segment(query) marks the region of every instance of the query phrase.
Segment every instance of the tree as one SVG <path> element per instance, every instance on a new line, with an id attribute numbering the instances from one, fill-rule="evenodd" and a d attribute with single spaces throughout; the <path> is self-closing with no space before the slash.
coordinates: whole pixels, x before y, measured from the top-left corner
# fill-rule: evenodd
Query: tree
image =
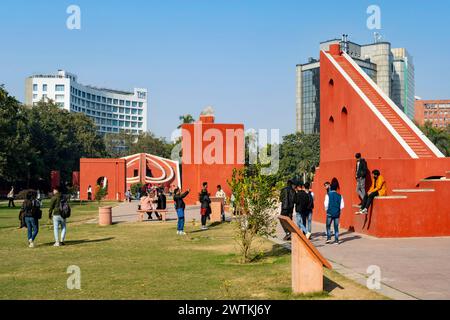
<path id="1" fill-rule="evenodd" d="M 422 126 L 419 126 L 422 131 L 430 140 L 446 157 L 450 157 L 450 124 L 445 128 L 434 127 L 432 122 L 428 121 Z"/>
<path id="2" fill-rule="evenodd" d="M 239 170 L 234 169 L 231 181 L 227 181 L 234 197 L 234 207 L 236 210 L 235 238 L 240 247 L 242 256 L 242 262 L 247 263 L 252 261 L 252 245 L 257 236 L 274 236 L 276 229 L 276 214 L 275 210 L 277 205 L 276 189 L 273 177 L 261 174 L 261 167 L 259 164 Z"/>
<path id="3" fill-rule="evenodd" d="M 171 152 L 173 145 L 165 140 L 164 138 L 158 138 L 152 133 L 147 132 L 139 135 L 134 135 L 124 132 L 120 132 L 122 133 L 107 134 L 104 139 L 108 156 L 114 158 L 124 157 L 132 154 L 143 153 L 147 153 L 166 158 L 170 158 Z"/>
<path id="4" fill-rule="evenodd" d="M 179 117 L 180 122 L 181 120 L 181 124 L 176 128 L 180 129 L 183 124 L 189 124 L 195 122 L 195 120 L 192 115 L 188 114 L 180 116 Z"/>
<path id="5" fill-rule="evenodd" d="M 59 170 L 63 181 L 69 181 L 73 171 L 79 170 L 79 158 L 84 157 L 97 157 L 105 155 L 105 148 L 102 137 L 98 134 L 94 122 L 84 114 L 76 113 L 70 113 L 60 108 L 53 103 L 40 102 L 35 107 L 23 106 L 14 98 L 9 96 L 5 89 L 0 86 L 0 176 L 4 183 L 13 183 L 28 187 L 32 185 L 42 187 L 41 182 L 49 184 L 51 170 Z"/>
<path id="6" fill-rule="evenodd" d="M 317 134 L 311 134 L 295 133 L 283 137 L 283 142 L 280 146 L 280 161 L 279 166 L 278 179 L 284 181 L 290 178 L 296 177 L 308 180 L 312 180 L 316 168 L 319 164 L 320 156 L 320 136 Z"/>

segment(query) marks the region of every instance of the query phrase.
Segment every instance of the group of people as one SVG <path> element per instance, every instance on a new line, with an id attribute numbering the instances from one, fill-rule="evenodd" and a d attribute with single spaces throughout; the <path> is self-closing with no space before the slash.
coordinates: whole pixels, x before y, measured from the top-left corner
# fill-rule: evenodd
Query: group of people
<path id="1" fill-rule="evenodd" d="M 143 194 L 140 198 L 140 210 L 146 211 L 149 220 L 153 220 L 152 216 L 153 212 L 160 221 L 163 218 L 159 215 L 158 210 L 166 210 L 166 204 L 167 200 L 162 188 L 152 188 Z"/>
<path id="2" fill-rule="evenodd" d="M 314 206 L 314 194 L 310 189 L 310 183 L 295 182 L 289 179 L 286 187 L 282 189 L 280 194 L 281 210 L 281 215 L 293 218 L 294 208 L 296 213 L 296 222 L 298 226 L 309 240 L 311 237 L 311 229 L 312 217 Z M 359 205 L 360 210 L 355 214 L 367 214 L 372 204 L 375 197 L 385 196 L 387 192 L 386 182 L 378 169 L 372 170 L 372 184 L 366 193 L 366 183 L 368 171 L 367 163 L 360 153 L 355 154 L 356 162 L 356 168 L 355 172 L 356 182 L 356 191 L 361 201 Z M 339 224 L 341 213 L 345 206 L 343 196 L 339 192 L 340 187 L 337 179 L 333 178 L 331 182 L 325 182 L 326 193 L 324 201 L 324 207 L 326 214 L 326 243 L 332 243 L 331 225 L 333 224 L 334 232 L 335 244 L 339 244 Z M 290 232 L 283 226 L 286 236 L 282 239 L 286 241 L 291 239 Z"/>
<path id="3" fill-rule="evenodd" d="M 296 221 L 298 226 L 309 240 L 311 236 L 312 226 L 312 217 L 314 206 L 314 194 L 310 189 L 311 186 L 309 182 L 305 183 L 298 181 L 289 180 L 286 187 L 282 189 L 280 194 L 281 210 L 281 214 L 290 218 L 293 219 L 294 208 L 296 215 Z M 290 232 L 286 229 L 284 229 L 286 234 L 283 240 L 287 241 L 291 239 Z"/>
<path id="4" fill-rule="evenodd" d="M 27 232 L 28 246 L 31 248 L 35 247 L 35 240 L 39 231 L 39 221 L 42 217 L 42 206 L 41 202 L 38 198 L 37 192 L 28 192 L 22 204 L 19 216 L 20 224 L 19 228 L 27 227 Z M 49 214 L 49 219 L 52 220 L 55 241 L 54 246 L 58 246 L 65 245 L 66 229 L 66 219 L 70 217 L 71 209 L 67 197 L 62 195 L 56 187 L 53 191 L 53 196 L 50 201 Z M 59 229 L 61 226 L 61 233 L 59 233 Z"/>
<path id="5" fill-rule="evenodd" d="M 155 213 L 159 220 L 161 218 L 158 214 L 158 209 L 166 209 L 166 197 L 162 188 L 156 188 L 149 192 L 151 193 L 146 193 L 140 200 L 140 210 L 146 211 L 150 219 L 152 219 L 152 213 Z M 177 227 L 177 235 L 186 235 L 185 230 L 185 211 L 186 205 L 184 200 L 190 192 L 190 188 L 184 192 L 177 186 L 173 191 L 173 197 L 174 205 L 177 215 L 178 220 Z M 210 194 L 208 191 L 208 183 L 204 181 L 198 200 L 200 204 L 201 230 L 208 230 L 207 221 L 210 220 L 211 210 L 211 201 Z M 220 185 L 218 185 L 215 197 L 222 198 L 225 206 L 227 198 L 226 194 Z M 224 206 L 222 208 L 222 221 L 225 221 L 225 215 Z"/>

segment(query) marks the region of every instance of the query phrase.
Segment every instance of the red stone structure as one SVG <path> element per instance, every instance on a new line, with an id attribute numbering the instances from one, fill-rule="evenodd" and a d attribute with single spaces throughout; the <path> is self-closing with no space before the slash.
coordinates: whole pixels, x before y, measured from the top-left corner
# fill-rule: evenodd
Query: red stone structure
<path id="1" fill-rule="evenodd" d="M 446 158 L 397 106 L 379 88 L 346 53 L 341 52 L 339 45 L 332 45 L 329 52 L 321 51 L 321 146 L 320 165 L 316 173 L 313 189 L 316 195 L 316 209 L 314 219 L 324 223 L 326 215 L 323 204 L 325 190 L 322 186 L 325 181 L 330 181 L 334 177 L 338 179 L 346 205 L 341 216 L 341 225 L 346 228 L 353 228 L 358 232 L 380 237 L 450 236 L 450 207 L 448 203 L 450 196 L 450 158 Z M 376 198 L 368 215 L 355 215 L 357 205 L 360 201 L 357 195 L 355 173 L 356 161 L 353 156 L 359 151 L 368 162 L 369 170 L 379 169 L 387 182 L 388 196 Z M 369 180 L 365 186 L 371 185 Z"/>
<path id="2" fill-rule="evenodd" d="M 178 162 L 148 154 L 137 154 L 119 159 L 80 159 L 80 196 L 81 200 L 87 200 L 87 194 L 88 186 L 91 185 L 94 192 L 96 185 L 106 182 L 108 189 L 108 193 L 106 200 L 124 201 L 126 190 L 130 188 L 132 184 L 139 183 L 146 184 L 150 183 L 154 186 L 169 187 L 175 187 L 180 186 L 180 179 L 179 166 Z"/>
<path id="3" fill-rule="evenodd" d="M 245 159 L 245 151 L 244 128 L 244 124 L 222 124 L 214 123 L 214 115 L 201 115 L 199 121 L 192 124 L 186 124 L 182 125 L 182 178 L 184 190 L 191 189 L 191 192 L 185 200 L 187 204 L 196 204 L 203 182 L 208 182 L 209 186 L 209 191 L 213 197 L 216 191 L 216 186 L 220 184 L 228 197 L 232 196 L 227 181 L 232 175 L 233 169 L 243 168 Z"/>

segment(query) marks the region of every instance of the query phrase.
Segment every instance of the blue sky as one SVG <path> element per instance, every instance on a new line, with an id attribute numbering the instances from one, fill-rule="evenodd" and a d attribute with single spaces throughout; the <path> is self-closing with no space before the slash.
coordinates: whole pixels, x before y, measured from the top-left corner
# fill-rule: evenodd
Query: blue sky
<path id="1" fill-rule="evenodd" d="M 350 34 L 350 40 L 360 43 L 372 42 L 374 32 L 366 27 L 367 7 L 373 4 L 380 6 L 382 23 L 381 34 L 396 47 L 406 47 L 413 56 L 416 70 L 416 95 L 426 98 L 450 98 L 450 29 L 449 25 L 450 1 L 422 1 L 416 0 L 380 1 L 348 0 L 344 1 L 238 0 L 162 0 L 156 1 L 56 0 L 2 0 L 0 7 L 0 84 L 4 84 L 9 92 L 20 100 L 24 100 L 24 79 L 34 73 L 52 73 L 59 69 L 65 69 L 77 74 L 80 83 L 126 90 L 142 86 L 149 90 L 149 129 L 158 135 L 168 137 L 178 124 L 178 115 L 190 113 L 196 118 L 205 106 L 213 105 L 216 111 L 216 122 L 243 122 L 247 128 L 278 128 L 284 136 L 295 131 L 295 65 L 319 54 L 319 42 L 337 37 L 344 33 Z M 81 30 L 66 29 L 67 7 L 73 3 L 81 7 Z"/>

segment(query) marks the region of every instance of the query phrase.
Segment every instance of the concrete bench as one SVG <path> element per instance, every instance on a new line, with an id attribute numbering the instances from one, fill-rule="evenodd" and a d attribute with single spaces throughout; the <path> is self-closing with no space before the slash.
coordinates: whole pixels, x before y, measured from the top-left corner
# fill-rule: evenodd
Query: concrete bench
<path id="1" fill-rule="evenodd" d="M 161 216 L 161 220 L 165 222 L 166 220 L 166 216 L 168 212 L 168 209 L 158 209 L 154 211 L 141 210 L 137 210 L 138 216 L 138 220 L 141 222 L 143 222 L 144 218 L 144 215 L 148 213 L 152 213 L 152 214 L 156 212 L 157 213 Z"/>

